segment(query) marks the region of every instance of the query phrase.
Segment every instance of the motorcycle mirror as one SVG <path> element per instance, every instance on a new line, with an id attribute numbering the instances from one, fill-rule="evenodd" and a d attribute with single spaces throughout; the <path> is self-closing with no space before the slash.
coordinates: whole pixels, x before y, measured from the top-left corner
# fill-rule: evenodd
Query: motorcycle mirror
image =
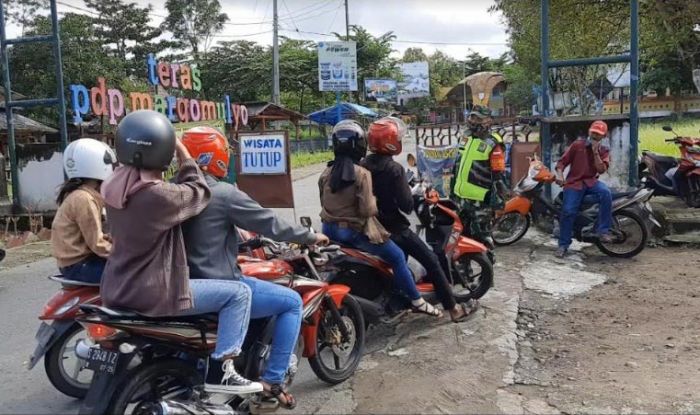
<path id="1" fill-rule="evenodd" d="M 671 132 L 673 131 L 673 128 L 672 127 L 668 125 L 664 125 L 662 128 L 664 131 Z"/>
<path id="2" fill-rule="evenodd" d="M 415 167 L 417 164 L 415 156 L 411 153 L 408 153 L 407 156 L 407 164 L 411 167 Z"/>
<path id="3" fill-rule="evenodd" d="M 300 217 L 300 222 L 302 225 L 303 226 L 307 228 L 311 228 L 312 224 L 311 218 L 307 216 L 304 216 Z"/>

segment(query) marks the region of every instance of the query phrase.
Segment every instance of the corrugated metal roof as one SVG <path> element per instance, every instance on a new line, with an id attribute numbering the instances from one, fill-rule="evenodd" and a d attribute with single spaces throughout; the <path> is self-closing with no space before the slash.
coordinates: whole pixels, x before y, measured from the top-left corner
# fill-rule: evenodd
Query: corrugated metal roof
<path id="1" fill-rule="evenodd" d="M 15 131 L 20 132 L 30 132 L 55 133 L 59 131 L 29 118 L 13 112 L 13 122 Z M 4 108 L 0 108 L 0 131 L 7 131 L 7 122 Z"/>

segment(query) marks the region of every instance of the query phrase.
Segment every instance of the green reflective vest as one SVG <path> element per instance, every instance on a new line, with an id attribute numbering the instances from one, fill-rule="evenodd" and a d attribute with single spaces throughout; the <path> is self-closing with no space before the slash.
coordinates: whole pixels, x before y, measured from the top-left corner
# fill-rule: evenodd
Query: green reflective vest
<path id="1" fill-rule="evenodd" d="M 482 202 L 485 200 L 487 192 L 491 190 L 493 183 L 493 176 L 491 170 L 489 157 L 494 147 L 498 144 L 504 143 L 502 137 L 496 133 L 492 133 L 490 138 L 485 139 L 481 139 L 477 137 L 471 137 L 466 146 L 460 150 L 460 158 L 455 178 L 455 183 L 453 191 L 456 196 L 463 199 Z"/>

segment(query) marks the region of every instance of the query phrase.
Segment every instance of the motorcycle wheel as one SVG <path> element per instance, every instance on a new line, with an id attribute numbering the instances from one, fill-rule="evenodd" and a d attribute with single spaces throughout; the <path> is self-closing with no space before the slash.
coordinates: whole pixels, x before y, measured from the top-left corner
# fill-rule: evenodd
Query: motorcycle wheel
<path id="1" fill-rule="evenodd" d="M 339 384 L 352 376 L 358 366 L 364 352 L 365 340 L 365 325 L 361 306 L 352 296 L 347 295 L 343 300 L 339 309 L 340 314 L 350 333 L 348 341 L 342 342 L 341 335 L 336 323 L 328 310 L 323 310 L 316 341 L 316 352 L 314 356 L 309 358 L 309 363 L 313 371 L 319 379 L 330 384 Z"/>
<path id="2" fill-rule="evenodd" d="M 125 382 L 118 388 L 119 392 L 115 397 L 107 413 L 118 414 L 144 415 L 158 412 L 153 412 L 162 398 L 175 399 L 186 399 L 190 397 L 195 386 L 201 385 L 204 381 L 193 365 L 179 359 L 167 359 L 163 360 L 157 360 L 135 368 Z"/>
<path id="3" fill-rule="evenodd" d="M 630 210 L 621 210 L 613 213 L 611 232 L 616 240 L 611 243 L 605 243 L 599 240 L 596 241 L 597 247 L 604 253 L 609 256 L 619 258 L 630 258 L 635 256 L 643 250 L 646 244 L 648 237 L 648 232 L 642 218 L 636 213 Z M 627 244 L 633 236 L 632 244 Z"/>
<path id="4" fill-rule="evenodd" d="M 79 341 L 87 337 L 84 329 L 79 323 L 75 322 L 66 332 L 61 335 L 47 352 L 44 357 L 44 365 L 47 376 L 52 385 L 59 391 L 68 396 L 80 399 L 84 398 L 88 391 L 92 380 L 93 375 L 92 371 L 84 367 L 84 362 L 75 353 L 76 347 Z"/>
<path id="5" fill-rule="evenodd" d="M 493 265 L 486 253 L 480 253 L 476 254 L 464 254 L 453 262 L 455 279 L 452 282 L 452 289 L 454 298 L 458 302 L 462 302 L 483 297 L 493 284 Z"/>
<path id="6" fill-rule="evenodd" d="M 689 207 L 696 208 L 700 208 L 700 179 L 696 176 L 692 176 L 690 179 L 688 191 L 686 197 L 686 203 Z"/>
<path id="7" fill-rule="evenodd" d="M 496 219 L 491 232 L 495 245 L 500 246 L 510 245 L 520 240 L 525 235 L 529 228 L 531 223 L 531 219 L 529 215 L 523 215 L 518 212 L 510 212 Z"/>

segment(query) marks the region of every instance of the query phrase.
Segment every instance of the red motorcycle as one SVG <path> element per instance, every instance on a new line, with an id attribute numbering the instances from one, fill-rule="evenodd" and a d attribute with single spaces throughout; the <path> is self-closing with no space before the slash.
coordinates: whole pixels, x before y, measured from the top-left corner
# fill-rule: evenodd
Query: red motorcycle
<path id="1" fill-rule="evenodd" d="M 689 207 L 700 208 L 700 139 L 688 137 L 681 137 L 677 135 L 673 138 L 664 140 L 668 142 L 672 142 L 678 145 L 681 155 L 680 159 L 643 150 L 640 162 L 640 175 L 648 188 L 653 189 L 655 195 L 678 196 L 684 199 Z M 674 132 L 671 126 L 663 126 L 663 131 Z"/>
<path id="2" fill-rule="evenodd" d="M 80 307 L 87 314 L 77 318 L 89 334 L 88 353 L 85 359 L 87 367 L 95 371 L 95 376 L 80 411 L 86 414 L 132 413 L 209 414 L 247 413 L 252 410 L 270 410 L 276 407 L 264 407 L 257 396 L 228 396 L 224 402 L 202 393 L 204 360 L 216 345 L 216 319 L 206 315 L 181 317 L 152 318 L 135 313 L 93 305 Z M 264 238 L 259 238 L 263 246 L 270 248 L 276 258 L 269 260 L 246 258 L 240 264 L 244 274 L 290 287 L 300 294 L 304 303 L 299 351 L 307 358 L 315 374 L 326 383 L 337 384 L 351 377 L 358 366 L 364 350 L 365 326 L 361 308 L 346 286 L 321 282 L 310 256 L 316 248 L 303 246 L 293 247 L 278 244 Z M 241 354 L 235 361 L 236 369 L 247 378 L 257 379 L 263 371 L 269 354 L 274 318 L 252 320 Z M 293 358 L 287 374 L 287 384 L 291 383 L 297 368 L 297 359 Z"/>
<path id="3" fill-rule="evenodd" d="M 480 298 L 493 286 L 493 261 L 489 256 L 489 250 L 485 245 L 462 235 L 463 226 L 456 211 L 456 206 L 448 199 L 441 199 L 436 191 L 427 188 L 424 196 L 416 204 L 416 213 L 425 232 L 426 240 L 440 259 L 453 291 L 453 295 L 457 303 Z M 378 323 L 391 323 L 410 309 L 410 300 L 406 296 L 396 293 L 393 286 L 393 272 L 390 265 L 375 256 L 354 248 L 345 246 L 327 248 L 324 257 L 316 258 L 320 266 L 319 271 L 326 282 L 347 285 L 362 307 L 367 322 Z M 416 280 L 416 285 L 423 298 L 432 304 L 439 303 L 433 284 L 429 282 L 429 278 L 423 277 Z M 301 223 L 310 227 L 310 218 L 302 218 Z"/>

